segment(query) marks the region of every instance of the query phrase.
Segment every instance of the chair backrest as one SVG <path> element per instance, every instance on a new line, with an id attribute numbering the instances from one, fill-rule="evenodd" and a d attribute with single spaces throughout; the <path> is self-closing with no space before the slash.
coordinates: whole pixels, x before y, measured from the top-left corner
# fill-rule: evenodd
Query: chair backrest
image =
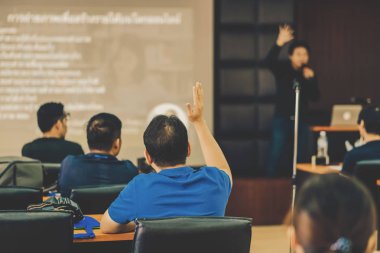
<path id="1" fill-rule="evenodd" d="M 380 160 L 365 160 L 357 163 L 354 169 L 354 176 L 356 177 L 365 184 L 371 193 L 376 204 L 378 221 L 377 228 L 379 232 L 380 226 L 380 218 L 379 220 L 380 214 L 380 186 L 377 185 L 377 180 L 380 179 Z M 380 233 L 377 233 L 378 242 L 380 242 Z M 377 250 L 380 250 L 380 243 L 377 244 Z"/>
<path id="2" fill-rule="evenodd" d="M 61 164 L 57 163 L 42 163 L 44 175 L 43 173 L 43 182 L 44 192 L 52 191 L 57 189 L 57 183 L 61 167 Z"/>
<path id="3" fill-rule="evenodd" d="M 40 161 L 32 159 L 25 157 L 0 157 L 0 185 L 7 186 L 13 186 L 38 187 L 38 188 L 43 186 L 43 171 L 42 164 Z"/>
<path id="4" fill-rule="evenodd" d="M 126 184 L 119 184 L 117 185 L 104 185 L 90 186 L 74 188 L 72 189 L 70 198 L 78 204 L 84 214 L 97 214 L 104 213 L 110 205 L 119 194 Z"/>
<path id="5" fill-rule="evenodd" d="M 177 217 L 173 218 L 142 220 L 137 220 L 132 252 L 135 253 L 151 253 L 155 252 L 176 253 L 180 252 L 183 253 L 208 253 L 212 252 L 225 253 L 250 253 L 251 231 L 252 222 L 250 218 L 220 217 Z"/>
<path id="6" fill-rule="evenodd" d="M 24 252 L 55 253 L 64 253 L 71 252 L 73 243 L 73 227 L 71 214 L 64 212 L 44 212 L 16 211 L 0 211 L 0 238 L 1 252 L 24 253 Z"/>
<path id="7" fill-rule="evenodd" d="M 366 185 L 370 191 L 376 202 L 377 202 L 378 196 L 378 191 L 377 180 L 380 179 L 380 160 L 365 160 L 357 163 L 354 169 L 354 176 L 356 177 Z"/>
<path id="8" fill-rule="evenodd" d="M 26 210 L 27 206 L 31 204 L 42 203 L 42 189 L 40 188 L 23 187 L 17 186 L 0 186 L 0 210 Z"/>

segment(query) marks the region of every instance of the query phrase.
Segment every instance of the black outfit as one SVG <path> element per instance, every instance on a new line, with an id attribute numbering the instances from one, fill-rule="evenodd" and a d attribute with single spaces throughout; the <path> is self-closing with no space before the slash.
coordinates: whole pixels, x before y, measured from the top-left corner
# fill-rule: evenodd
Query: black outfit
<path id="1" fill-rule="evenodd" d="M 272 177 L 275 176 L 285 176 L 289 175 L 292 162 L 292 148 L 288 145 L 292 142 L 294 130 L 294 123 L 295 101 L 294 81 L 298 80 L 300 87 L 299 116 L 298 161 L 304 162 L 306 160 L 307 152 L 308 126 L 304 121 L 305 115 L 308 108 L 308 102 L 317 100 L 320 94 L 316 77 L 305 79 L 303 76 L 303 69 L 295 70 L 292 66 L 290 60 L 284 61 L 279 61 L 279 55 L 282 48 L 275 44 L 269 52 L 265 60 L 268 68 L 272 71 L 275 77 L 277 91 L 275 101 L 275 114 L 272 126 L 272 135 L 271 152 L 268 167 L 267 175 Z"/>
<path id="2" fill-rule="evenodd" d="M 342 170 L 343 173 L 348 174 L 353 174 L 354 172 L 354 168 L 357 163 L 357 162 L 365 160 L 375 160 L 380 159 L 380 141 L 371 141 L 359 147 L 355 148 L 350 151 L 345 155 Z"/>
<path id="3" fill-rule="evenodd" d="M 22 156 L 31 157 L 29 158 L 37 159 L 45 163 L 61 163 L 67 155 L 79 155 L 84 154 L 82 147 L 78 144 L 73 142 L 58 138 L 39 138 L 24 145 L 22 149 Z"/>
<path id="4" fill-rule="evenodd" d="M 318 100 L 320 96 L 317 80 L 315 76 L 309 79 L 304 79 L 302 69 L 298 70 L 293 69 L 290 60 L 282 61 L 278 59 L 281 49 L 277 44 L 274 44 L 266 58 L 266 64 L 273 73 L 275 77 L 276 81 L 277 94 L 276 95 L 276 101 L 275 116 L 280 116 L 289 117 L 294 116 L 295 102 L 294 82 L 295 78 L 299 82 L 301 91 L 299 109 L 300 118 L 303 118 L 308 108 L 308 102 Z"/>
<path id="5" fill-rule="evenodd" d="M 58 187 L 62 197 L 70 197 L 71 189 L 80 186 L 98 185 L 117 184 L 127 184 L 132 178 L 138 174 L 138 170 L 134 164 L 128 160 L 118 160 L 115 156 L 104 154 L 99 154 L 91 153 L 86 155 L 74 156 L 69 156 L 64 159 L 61 165 L 61 172 L 58 181 Z"/>

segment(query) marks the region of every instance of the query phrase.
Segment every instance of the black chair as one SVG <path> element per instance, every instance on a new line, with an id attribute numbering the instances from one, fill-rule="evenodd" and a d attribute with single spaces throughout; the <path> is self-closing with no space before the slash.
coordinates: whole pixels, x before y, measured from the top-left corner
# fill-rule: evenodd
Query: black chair
<path id="1" fill-rule="evenodd" d="M 16 186 L 0 186 L 0 210 L 26 210 L 27 206 L 31 204 L 42 203 L 42 189 L 36 188 Z"/>
<path id="2" fill-rule="evenodd" d="M 72 251 L 73 239 L 73 227 L 71 214 L 66 212 L 44 212 L 16 211 L 0 211 L 0 238 L 1 252 L 24 253 L 24 252 L 55 253 L 67 253 Z"/>
<path id="3" fill-rule="evenodd" d="M 154 253 L 158 252 L 173 253 L 195 253 L 210 253 L 214 252 L 221 253 L 249 253 L 250 249 L 252 220 L 248 218 L 220 217 L 178 217 L 172 218 L 145 220 L 137 220 L 137 222 L 132 249 L 132 253 Z"/>
<path id="4" fill-rule="evenodd" d="M 57 189 L 57 184 L 61 166 L 59 163 L 44 163 L 42 164 L 43 168 L 43 188 L 44 188 L 43 192 L 46 193 L 50 191 L 53 191 Z"/>
<path id="5" fill-rule="evenodd" d="M 84 214 L 101 214 L 105 212 L 109 206 L 119 194 L 126 184 L 119 184 L 117 185 L 105 185 L 89 186 L 74 188 L 72 189 L 70 198 L 78 204 Z"/>
<path id="6" fill-rule="evenodd" d="M 354 168 L 354 176 L 364 183 L 367 187 L 371 193 L 375 202 L 377 210 L 377 216 L 380 217 L 380 186 L 377 185 L 377 180 L 379 180 L 380 178 L 380 160 L 366 160 L 358 162 Z M 378 217 L 378 232 L 380 228 L 380 220 Z M 378 243 L 379 241 L 380 243 L 380 233 L 377 233 L 378 237 Z M 380 244 L 379 242 L 377 247 L 378 251 L 380 248 Z"/>
<path id="7" fill-rule="evenodd" d="M 354 169 L 354 176 L 364 183 L 367 186 L 375 200 L 376 202 L 378 195 L 378 191 L 377 180 L 380 179 L 380 160 L 365 160 L 357 163 Z"/>
<path id="8" fill-rule="evenodd" d="M 5 156 L 7 157 L 0 157 L 0 185 L 5 186 L 15 186 L 36 187 L 38 188 L 43 186 L 43 172 L 42 163 L 38 160 L 33 159 L 25 157 Z"/>

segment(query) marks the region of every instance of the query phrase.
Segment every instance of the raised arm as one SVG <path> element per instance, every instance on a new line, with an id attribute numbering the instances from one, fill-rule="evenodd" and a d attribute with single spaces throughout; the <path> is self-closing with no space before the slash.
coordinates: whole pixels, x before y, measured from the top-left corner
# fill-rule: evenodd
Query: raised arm
<path id="1" fill-rule="evenodd" d="M 294 39 L 294 30 L 288 25 L 282 25 L 284 26 L 279 26 L 279 31 L 278 36 L 276 42 L 277 46 L 281 47 L 283 46 L 290 41 Z"/>
<path id="2" fill-rule="evenodd" d="M 268 68 L 275 72 L 277 68 L 278 63 L 278 59 L 281 49 L 283 46 L 294 38 L 293 34 L 294 32 L 292 28 L 288 25 L 282 25 L 284 26 L 279 26 L 279 31 L 278 36 L 275 43 L 270 50 L 267 55 L 265 59 L 265 64 L 266 64 Z"/>
<path id="3" fill-rule="evenodd" d="M 203 117 L 203 104 L 204 100 L 202 84 L 198 81 L 193 88 L 193 105 L 187 104 L 187 112 L 189 121 L 194 125 L 201 147 L 204 158 L 207 166 L 211 166 L 216 167 L 226 172 L 230 179 L 232 186 L 232 176 L 230 168 L 226 159 L 223 153 L 210 131 Z"/>

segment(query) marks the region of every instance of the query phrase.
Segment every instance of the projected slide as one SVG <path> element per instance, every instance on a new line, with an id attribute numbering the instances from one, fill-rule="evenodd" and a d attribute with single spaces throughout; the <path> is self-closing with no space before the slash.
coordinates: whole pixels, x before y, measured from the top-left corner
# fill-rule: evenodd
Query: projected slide
<path id="1" fill-rule="evenodd" d="M 119 158 L 128 158 L 135 162 L 137 158 L 143 156 L 142 134 L 150 119 L 157 114 L 177 114 L 191 130 L 189 134 L 194 153 L 191 164 L 203 164 L 196 137 L 191 126 L 186 121 L 185 103 L 192 101 L 191 87 L 197 79 L 204 83 L 206 95 L 206 120 L 212 125 L 212 1 L 197 0 L 169 1 L 107 1 L 107 5 L 101 1 L 63 1 L 54 4 L 49 1 L 35 1 L 2 1 L 0 11 L 0 116 L 1 132 L 0 155 L 20 155 L 22 144 L 41 136 L 36 123 L 36 111 L 43 102 L 56 101 L 64 103 L 66 111 L 71 113 L 67 139 L 80 142 L 84 149 L 88 151 L 85 136 L 85 125 L 91 116 L 100 112 L 108 112 L 116 114 L 123 122 L 123 147 Z"/>

